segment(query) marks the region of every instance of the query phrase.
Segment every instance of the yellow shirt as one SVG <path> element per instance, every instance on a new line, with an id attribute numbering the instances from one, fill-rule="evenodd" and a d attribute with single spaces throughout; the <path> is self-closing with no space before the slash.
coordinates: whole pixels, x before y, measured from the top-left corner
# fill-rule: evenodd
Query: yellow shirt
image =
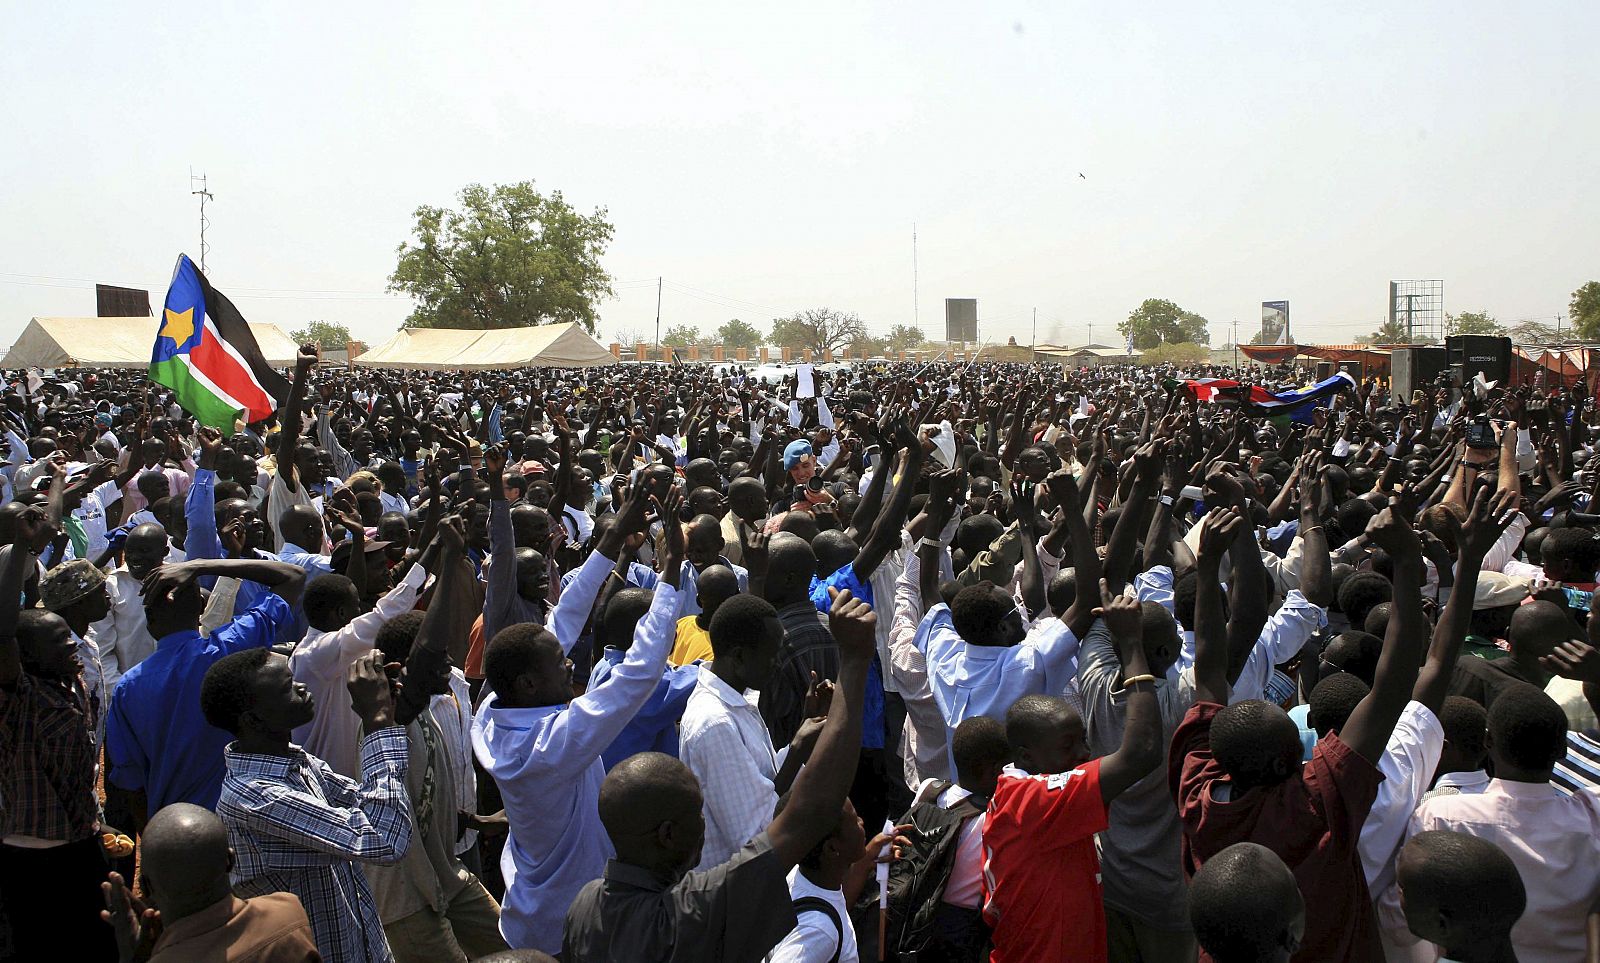
<path id="1" fill-rule="evenodd" d="M 667 660 L 674 666 L 682 666 L 699 660 L 712 661 L 713 654 L 708 631 L 697 624 L 697 615 L 689 615 L 678 619 L 674 646 Z"/>

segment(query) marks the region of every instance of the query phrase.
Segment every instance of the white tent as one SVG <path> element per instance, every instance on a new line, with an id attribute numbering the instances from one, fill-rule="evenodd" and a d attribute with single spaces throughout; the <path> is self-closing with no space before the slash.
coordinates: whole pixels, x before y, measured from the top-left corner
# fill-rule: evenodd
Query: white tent
<path id="1" fill-rule="evenodd" d="M 526 366 L 569 367 L 587 367 L 617 363 L 617 359 L 574 322 L 532 327 L 484 330 L 470 329 L 402 328 L 393 338 L 354 359 L 357 365 L 391 368 L 440 370 L 513 368 Z"/>
<path id="2" fill-rule="evenodd" d="M 157 318 L 143 316 L 116 318 L 82 317 L 34 317 L 0 362 L 0 368 L 125 367 L 148 367 L 160 322 Z M 275 323 L 250 323 L 250 328 L 264 357 L 273 367 L 294 365 L 297 346 Z"/>

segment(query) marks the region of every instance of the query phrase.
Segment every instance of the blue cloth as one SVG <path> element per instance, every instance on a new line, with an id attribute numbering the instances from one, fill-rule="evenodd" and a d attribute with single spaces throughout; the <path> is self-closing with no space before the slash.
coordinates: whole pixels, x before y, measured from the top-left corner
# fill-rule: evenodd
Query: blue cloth
<path id="1" fill-rule="evenodd" d="M 677 757 L 679 748 L 678 725 L 690 695 L 694 690 L 698 676 L 698 662 L 683 666 L 666 668 L 659 685 L 623 730 L 601 754 L 602 763 L 607 771 L 626 758 L 641 752 L 658 752 Z M 614 646 L 607 646 L 589 676 L 588 689 L 595 689 L 610 677 L 615 667 L 623 661 L 627 652 Z"/>
<path id="2" fill-rule="evenodd" d="M 184 547 L 187 560 L 226 558 L 215 520 L 215 471 L 201 468 L 196 470 L 186 497 L 185 510 L 187 525 Z M 253 609 L 264 597 L 274 594 L 266 585 L 241 579 L 235 601 L 234 612 L 235 618 Z M 308 627 L 302 608 L 296 605 L 291 619 L 280 626 L 276 644 L 295 645 L 304 637 Z M 209 591 L 215 586 L 216 576 L 201 576 L 200 584 Z M 277 556 L 258 551 L 258 557 L 277 560 Z"/>
<path id="3" fill-rule="evenodd" d="M 156 652 L 126 672 L 114 691 L 106 724 L 106 746 L 109 780 L 127 790 L 145 789 L 150 814 L 175 801 L 216 809 L 225 772 L 224 749 L 233 736 L 208 724 L 201 711 L 199 693 L 205 673 L 214 663 L 236 652 L 273 645 L 279 628 L 294 618 L 288 603 L 270 591 L 256 606 L 204 639 L 194 630 L 173 633 L 158 640 Z"/>
<path id="4" fill-rule="evenodd" d="M 875 654 L 869 666 L 863 706 L 862 747 L 868 749 L 884 749 L 886 741 L 886 710 L 881 667 Z M 827 615 L 830 607 L 829 587 L 840 591 L 849 590 L 854 597 L 865 601 L 876 608 L 871 584 L 858 578 L 852 561 L 823 579 L 813 577 L 810 589 L 810 597 L 813 604 L 822 615 Z"/>
<path id="5" fill-rule="evenodd" d="M 504 436 L 501 423 L 503 409 L 500 404 L 495 403 L 492 408 L 488 417 L 488 441 L 492 444 L 498 444 L 504 442 Z"/>
<path id="6" fill-rule="evenodd" d="M 1267 540 L 1268 548 L 1279 558 L 1285 558 L 1298 532 L 1298 520 L 1291 519 L 1267 530 Z"/>
<path id="7" fill-rule="evenodd" d="M 701 573 L 686 559 L 681 565 L 679 586 L 682 597 L 682 607 L 681 616 L 700 614 L 703 610 L 698 600 L 698 579 Z M 728 567 L 736 574 L 738 593 L 743 594 L 749 592 L 749 577 L 747 569 L 733 563 L 724 556 L 719 556 L 716 564 Z"/>
<path id="8" fill-rule="evenodd" d="M 308 580 L 321 575 L 333 574 L 333 569 L 328 556 L 308 551 L 300 546 L 285 541 L 283 548 L 278 554 L 278 559 L 296 566 L 306 571 Z"/>
<path id="9" fill-rule="evenodd" d="M 1310 762 L 1317 739 L 1316 733 L 1310 726 L 1308 721 L 1309 705 L 1303 704 L 1289 710 L 1288 714 L 1290 718 L 1298 727 L 1303 750 L 1303 762 Z"/>

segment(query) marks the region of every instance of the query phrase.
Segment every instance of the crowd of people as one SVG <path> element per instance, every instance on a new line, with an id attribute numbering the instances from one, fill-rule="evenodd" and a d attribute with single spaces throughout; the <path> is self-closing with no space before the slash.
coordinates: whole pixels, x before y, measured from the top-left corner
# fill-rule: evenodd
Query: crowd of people
<path id="1" fill-rule="evenodd" d="M 1590 615 L 1600 552 L 1600 420 L 1585 388 L 1441 381 L 1402 398 L 1377 378 L 1298 408 L 1265 410 L 1197 378 L 1222 377 L 1288 390 L 1309 380 L 1300 370 L 1010 364 L 862 364 L 768 383 L 702 365 L 620 365 L 577 370 L 393 371 L 321 364 L 305 345 L 275 417 L 252 425 L 202 426 L 139 371 L 6 372 L 0 547 L 0 635 L 0 956 L 26 961 L 804 961 L 1258 963 L 1293 960 L 1575 963 L 1598 951 L 1590 918 L 1600 904 L 1600 614 Z"/>

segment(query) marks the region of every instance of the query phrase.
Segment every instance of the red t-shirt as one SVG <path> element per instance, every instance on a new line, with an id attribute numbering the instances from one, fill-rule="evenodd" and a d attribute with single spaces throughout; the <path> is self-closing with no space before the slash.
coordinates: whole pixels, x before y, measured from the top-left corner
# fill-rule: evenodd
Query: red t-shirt
<path id="1" fill-rule="evenodd" d="M 1053 775 L 1029 775 L 1010 767 L 1001 776 L 990 803 L 984 830 L 983 916 L 993 930 L 991 963 L 1036 963 L 1042 961 L 1105 963 L 1107 958 L 1106 929 L 1094 835 L 1108 827 L 1108 810 L 1100 790 L 1100 760 L 1092 760 L 1075 770 Z"/>
<path id="2" fill-rule="evenodd" d="M 1359 834 L 1384 777 L 1376 766 L 1351 750 L 1334 732 L 1317 741 L 1312 758 L 1296 776 L 1272 788 L 1259 787 L 1227 800 L 1216 798 L 1219 784 L 1228 780 L 1210 752 L 1209 735 L 1212 721 L 1223 705 L 1199 701 L 1190 708 L 1174 735 L 1169 756 L 1169 780 L 1183 828 L 1182 851 L 1185 874 L 1192 877 L 1207 858 L 1237 842 L 1255 842 L 1274 851 L 1294 874 L 1307 908 L 1304 940 L 1295 961 L 1364 963 L 1383 959 L 1372 903 L 1357 849 Z M 1210 961 L 1203 949 L 1199 959 Z"/>

